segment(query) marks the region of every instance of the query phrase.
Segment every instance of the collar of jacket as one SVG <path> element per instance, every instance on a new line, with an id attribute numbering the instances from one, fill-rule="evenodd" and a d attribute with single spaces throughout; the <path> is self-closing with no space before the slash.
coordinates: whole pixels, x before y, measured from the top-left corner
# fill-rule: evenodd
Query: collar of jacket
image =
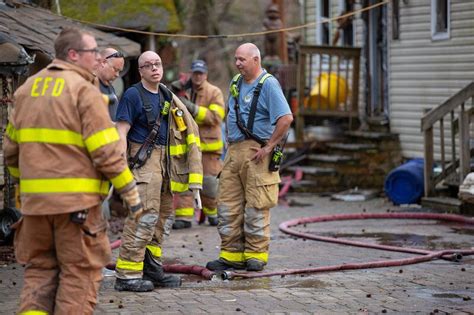
<path id="1" fill-rule="evenodd" d="M 204 89 L 207 85 L 208 84 L 209 84 L 207 80 L 206 80 L 196 89 L 194 90 L 196 91 L 200 91 Z"/>
<path id="2" fill-rule="evenodd" d="M 75 64 L 65 61 L 58 59 L 54 59 L 51 64 L 50 63 L 47 67 L 48 70 L 52 69 L 69 70 L 73 71 L 77 73 L 83 77 L 86 80 L 90 82 L 94 83 L 95 78 L 94 74 L 83 68 L 75 65 Z"/>

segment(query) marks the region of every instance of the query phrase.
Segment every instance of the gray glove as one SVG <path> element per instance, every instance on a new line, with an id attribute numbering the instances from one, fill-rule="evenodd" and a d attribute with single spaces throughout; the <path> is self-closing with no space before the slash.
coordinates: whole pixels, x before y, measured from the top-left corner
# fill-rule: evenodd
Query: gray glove
<path id="1" fill-rule="evenodd" d="M 177 93 L 182 91 L 184 90 L 184 86 L 182 82 L 179 80 L 175 80 L 177 81 L 173 81 L 170 86 L 173 93 L 177 94 Z"/>
<path id="2" fill-rule="evenodd" d="M 121 194 L 121 197 L 125 202 L 133 218 L 134 218 L 136 222 L 140 217 L 144 209 L 143 210 L 143 205 L 140 198 L 137 187 L 135 186 L 130 190 L 126 192 Z"/>
<path id="3" fill-rule="evenodd" d="M 195 104 L 186 98 L 184 97 L 180 97 L 180 99 L 186 107 L 193 117 L 195 117 L 198 113 L 199 108 L 198 105 Z"/>

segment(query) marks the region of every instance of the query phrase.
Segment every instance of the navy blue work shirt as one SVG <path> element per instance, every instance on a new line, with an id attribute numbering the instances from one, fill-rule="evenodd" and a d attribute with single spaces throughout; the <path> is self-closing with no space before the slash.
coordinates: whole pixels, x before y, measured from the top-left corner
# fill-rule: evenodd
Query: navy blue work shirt
<path id="1" fill-rule="evenodd" d="M 136 87 L 132 86 L 125 91 L 120 101 L 117 109 L 116 120 L 117 122 L 122 121 L 128 122 L 131 126 L 127 136 L 128 140 L 138 143 L 143 143 L 148 135 L 150 131 L 140 94 Z M 145 97 L 149 98 L 152 104 L 152 108 L 153 116 L 155 119 L 162 108 L 161 98 L 159 93 L 153 93 L 143 88 Z M 166 115 L 161 117 L 161 123 L 159 131 L 159 135 L 156 144 L 161 145 L 167 145 L 168 125 L 168 115 Z"/>

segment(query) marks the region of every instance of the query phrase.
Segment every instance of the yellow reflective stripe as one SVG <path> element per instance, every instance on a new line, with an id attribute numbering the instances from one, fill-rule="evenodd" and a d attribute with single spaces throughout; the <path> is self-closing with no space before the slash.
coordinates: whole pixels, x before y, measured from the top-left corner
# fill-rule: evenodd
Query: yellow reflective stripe
<path id="1" fill-rule="evenodd" d="M 271 74 L 267 73 L 259 80 L 259 83 L 263 83 L 267 78 L 271 76 Z"/>
<path id="2" fill-rule="evenodd" d="M 45 311 L 37 310 L 28 310 L 30 311 L 25 311 L 18 314 L 20 315 L 48 315 L 49 313 Z"/>
<path id="3" fill-rule="evenodd" d="M 170 154 L 172 156 L 180 155 L 184 154 L 189 151 L 188 150 L 188 146 L 194 143 L 195 143 L 197 147 L 201 146 L 200 138 L 197 136 L 191 133 L 186 136 L 186 144 L 172 145 L 169 146 Z"/>
<path id="4" fill-rule="evenodd" d="M 118 141 L 120 138 L 116 128 L 112 127 L 98 132 L 89 137 L 85 140 L 85 144 L 87 148 L 88 152 L 92 152 L 101 147 L 108 144 Z"/>
<path id="5" fill-rule="evenodd" d="M 174 192 L 183 192 L 188 191 L 189 187 L 190 186 L 186 183 L 174 182 L 176 181 L 171 180 L 170 187 L 171 185 L 171 190 Z"/>
<path id="6" fill-rule="evenodd" d="M 240 79 L 241 74 L 239 73 L 240 74 L 236 74 L 233 78 L 232 80 L 234 84 Z"/>
<path id="7" fill-rule="evenodd" d="M 186 144 L 182 144 L 180 145 L 170 145 L 169 148 L 171 157 L 172 156 L 181 155 L 187 152 L 187 146 Z"/>
<path id="8" fill-rule="evenodd" d="M 268 253 L 266 252 L 261 253 L 251 252 L 244 252 L 244 256 L 245 260 L 253 259 L 257 259 L 264 262 L 268 262 Z"/>
<path id="9" fill-rule="evenodd" d="M 178 182 L 171 180 L 170 187 L 171 185 L 171 190 L 174 192 L 184 192 L 189 190 L 189 184 L 187 183 Z M 190 173 L 188 177 L 188 182 L 191 184 L 198 184 L 202 185 L 203 180 L 203 176 L 202 174 L 194 173 Z"/>
<path id="10" fill-rule="evenodd" d="M 203 180 L 203 176 L 202 174 L 194 173 L 190 173 L 188 182 L 191 183 L 195 183 L 202 184 Z"/>
<path id="11" fill-rule="evenodd" d="M 198 112 L 195 118 L 196 123 L 200 124 L 201 123 L 204 121 L 206 114 L 208 110 L 206 107 L 200 106 L 198 108 Z"/>
<path id="12" fill-rule="evenodd" d="M 97 179 L 83 178 L 53 178 L 49 179 L 22 179 L 20 182 L 20 189 L 21 193 L 98 193 L 106 195 L 108 194 L 109 186 L 108 182 Z"/>
<path id="13" fill-rule="evenodd" d="M 26 128 L 17 130 L 17 135 L 18 143 L 26 143 L 31 142 L 48 143 L 57 144 L 74 145 L 80 147 L 84 147 L 84 143 L 81 134 L 73 131 L 67 130 L 54 129 L 44 128 Z"/>
<path id="14" fill-rule="evenodd" d="M 162 252 L 161 247 L 156 246 L 152 245 L 147 245 L 146 247 L 151 253 L 154 257 L 160 258 L 162 256 Z"/>
<path id="15" fill-rule="evenodd" d="M 222 140 L 217 140 L 219 141 L 204 143 L 204 141 L 201 145 L 201 148 L 202 152 L 215 151 L 221 150 L 222 149 L 224 145 Z"/>
<path id="16" fill-rule="evenodd" d="M 199 136 L 197 136 L 191 133 L 192 134 L 188 134 L 186 138 L 187 144 L 187 145 L 191 145 L 192 143 L 196 143 L 196 144 L 199 148 L 201 145 L 201 144 Z"/>
<path id="17" fill-rule="evenodd" d="M 7 136 L 14 142 L 18 142 L 18 135 L 17 131 L 11 123 L 9 122 L 7 125 L 6 132 Z"/>
<path id="18" fill-rule="evenodd" d="M 225 115 L 225 111 L 223 107 L 217 104 L 210 104 L 208 108 L 210 108 L 208 109 L 215 112 L 221 117 L 219 118 L 224 119 Z"/>
<path id="19" fill-rule="evenodd" d="M 223 250 L 221 250 L 220 254 L 220 258 L 222 258 L 228 261 L 233 262 L 244 262 L 244 253 L 242 252 L 230 252 Z"/>
<path id="20" fill-rule="evenodd" d="M 120 189 L 124 187 L 133 181 L 134 178 L 132 173 L 128 167 L 126 169 L 117 176 L 111 179 L 112 184 L 116 189 Z"/>
<path id="21" fill-rule="evenodd" d="M 123 259 L 119 258 L 117 259 L 116 268 L 124 270 L 138 271 L 142 271 L 143 269 L 143 265 L 144 265 L 143 261 L 141 262 L 134 262 L 122 260 Z"/>
<path id="22" fill-rule="evenodd" d="M 202 209 L 204 213 L 204 214 L 209 215 L 217 215 L 217 208 L 213 208 L 213 209 L 205 207 L 202 208 L 204 209 Z"/>
<path id="23" fill-rule="evenodd" d="M 20 177 L 20 173 L 19 168 L 15 167 L 12 167 L 8 166 L 7 168 L 9 172 L 10 175 L 14 177 L 18 178 Z"/>
<path id="24" fill-rule="evenodd" d="M 176 216 L 187 217 L 192 217 L 194 214 L 194 208 L 176 208 L 175 213 Z"/>

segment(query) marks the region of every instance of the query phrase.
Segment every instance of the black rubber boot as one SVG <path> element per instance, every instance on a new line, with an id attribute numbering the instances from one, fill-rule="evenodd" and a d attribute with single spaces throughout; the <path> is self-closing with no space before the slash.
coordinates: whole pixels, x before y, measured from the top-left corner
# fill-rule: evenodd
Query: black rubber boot
<path id="1" fill-rule="evenodd" d="M 173 229 L 182 229 L 191 228 L 192 224 L 191 222 L 182 220 L 177 220 L 173 223 L 172 228 Z"/>
<path id="2" fill-rule="evenodd" d="M 116 278 L 114 289 L 118 291 L 144 292 L 152 291 L 154 288 L 154 286 L 152 282 L 147 280 L 141 279 L 124 279 Z"/>
<path id="3" fill-rule="evenodd" d="M 216 217 L 208 217 L 208 221 L 211 226 L 217 226 L 218 224 L 218 218 Z"/>
<path id="4" fill-rule="evenodd" d="M 261 271 L 263 270 L 266 263 L 257 259 L 248 259 L 246 263 L 246 270 L 249 271 Z"/>
<path id="5" fill-rule="evenodd" d="M 144 263 L 143 275 L 143 279 L 151 281 L 155 287 L 162 287 L 173 288 L 181 286 L 182 281 L 180 277 L 171 275 L 166 275 L 163 270 L 162 266 L 154 260 L 149 250 L 146 248 Z"/>
<path id="6" fill-rule="evenodd" d="M 226 260 L 219 258 L 219 259 L 212 261 L 211 261 L 206 264 L 206 268 L 212 271 L 220 271 L 232 269 L 245 269 L 245 263 L 230 262 Z"/>

